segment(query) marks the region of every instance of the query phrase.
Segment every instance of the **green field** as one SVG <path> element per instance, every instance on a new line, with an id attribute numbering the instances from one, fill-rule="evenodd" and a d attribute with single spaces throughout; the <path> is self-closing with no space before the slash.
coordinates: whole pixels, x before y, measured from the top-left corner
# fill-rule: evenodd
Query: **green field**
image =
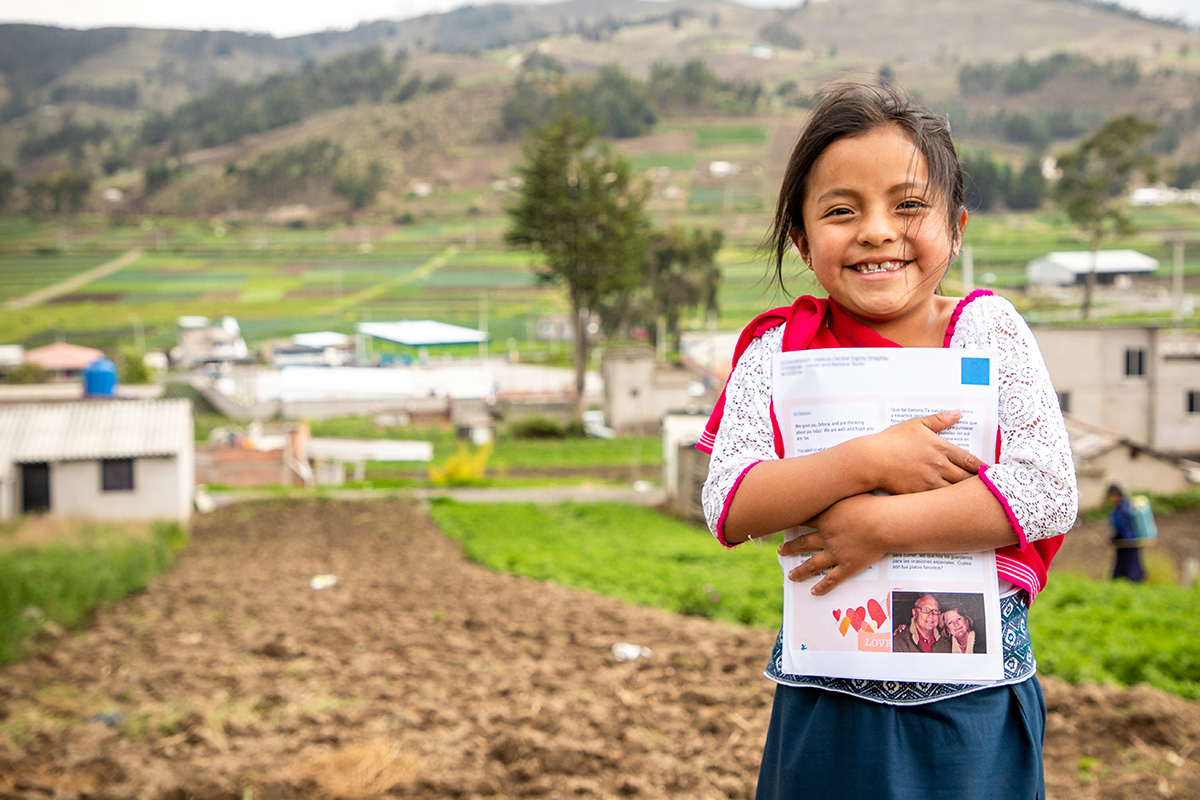
<path id="1" fill-rule="evenodd" d="M 359 320 L 430 319 L 476 327 L 486 313 L 493 354 L 507 352 L 510 339 L 522 350 L 545 351 L 550 348 L 531 337 L 539 317 L 564 313 L 567 306 L 563 289 L 537 280 L 535 254 L 506 248 L 502 241 L 506 220 L 498 208 L 477 217 L 449 211 L 403 225 L 314 229 L 167 219 L 124 224 L 86 216 L 59 223 L 34 223 L 22 218 L 0 218 L 0 303 L 52 286 L 138 247 L 143 255 L 123 270 L 72 289 L 45 303 L 0 316 L 0 343 L 19 343 L 31 348 L 58 339 L 109 350 L 132 345 L 140 329 L 150 349 L 174 346 L 178 316 L 237 317 L 253 348 L 268 338 L 321 329 L 350 332 Z M 791 301 L 772 284 L 765 253 L 757 249 L 767 231 L 773 196 L 760 180 L 740 176 L 727 182 L 694 175 L 698 156 L 638 155 L 640 164 L 670 166 L 687 186 L 687 196 L 661 218 L 688 227 L 713 227 L 727 230 L 726 246 L 717 256 L 723 272 L 718 328 L 735 329 L 763 309 Z M 974 262 L 975 283 L 1007 293 L 1036 323 L 1038 313 L 1055 310 L 1042 301 L 1035 307 L 1022 293 L 1026 262 L 1050 250 L 1077 250 L 1086 247 L 1057 211 L 1032 214 L 976 214 L 970 220 L 964 240 Z M 1200 274 L 1200 238 L 1187 234 L 1200 228 L 1200 206 L 1133 209 L 1140 233 L 1104 243 L 1106 248 L 1137 248 L 1161 261 L 1157 277 L 1168 287 L 1173 270 L 1173 240 L 1186 238 L 1184 270 L 1190 281 Z M 698 140 L 719 148 L 729 144 L 764 149 L 766 133 L 756 125 L 706 125 L 689 127 Z M 819 292 L 795 258 L 784 265 L 790 295 Z M 1142 314 L 1121 318 L 1133 324 L 1159 324 L 1171 321 L 1162 315 Z M 949 293 L 962 291 L 961 260 L 945 280 Z M 699 327 L 701 317 L 693 313 L 684 324 Z"/>

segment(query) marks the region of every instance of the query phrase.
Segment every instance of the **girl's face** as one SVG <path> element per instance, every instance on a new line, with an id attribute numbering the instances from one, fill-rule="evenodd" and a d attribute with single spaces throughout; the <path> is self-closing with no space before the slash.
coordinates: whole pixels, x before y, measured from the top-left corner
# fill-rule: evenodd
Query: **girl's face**
<path id="1" fill-rule="evenodd" d="M 948 209 L 929 184 L 925 158 L 901 129 L 890 126 L 833 142 L 817 159 L 809 177 L 801 210 L 804 232 L 793 231 L 794 241 L 825 291 L 846 311 L 878 329 L 896 326 L 924 333 L 938 321 L 938 313 L 933 298 L 967 218 L 963 211 L 953 238 L 947 224 Z"/>

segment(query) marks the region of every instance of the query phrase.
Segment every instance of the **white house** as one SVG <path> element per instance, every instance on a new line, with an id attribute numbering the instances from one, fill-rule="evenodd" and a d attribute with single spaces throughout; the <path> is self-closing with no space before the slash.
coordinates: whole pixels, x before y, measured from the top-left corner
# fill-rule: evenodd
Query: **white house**
<path id="1" fill-rule="evenodd" d="M 208 363 L 246 361 L 250 359 L 249 351 L 236 319 L 228 316 L 223 318 L 219 325 L 210 325 L 207 317 L 191 315 L 178 318 L 178 346 L 172 349 L 171 361 L 184 367 L 192 367 Z"/>
<path id="2" fill-rule="evenodd" d="M 1088 251 L 1059 251 L 1048 253 L 1027 263 L 1026 271 L 1029 284 L 1040 286 L 1066 286 L 1086 281 L 1087 275 L 1092 268 L 1092 253 Z M 1137 251 L 1127 250 L 1102 250 L 1095 253 L 1095 270 L 1098 283 L 1111 283 L 1120 275 L 1150 274 L 1157 270 L 1160 264 L 1158 260 Z"/>
<path id="3" fill-rule="evenodd" d="M 1149 327 L 1038 327 L 1033 330 L 1064 411 L 1087 423 L 1103 428 L 1153 451 L 1175 457 L 1200 458 L 1200 336 L 1175 330 Z"/>
<path id="4" fill-rule="evenodd" d="M 192 508 L 194 485 L 194 457 L 192 405 L 185 398 L 159 401 L 105 400 L 0 406 L 0 520 L 26 513 L 49 511 L 60 515 L 114 519 L 157 519 L 186 521 Z"/>

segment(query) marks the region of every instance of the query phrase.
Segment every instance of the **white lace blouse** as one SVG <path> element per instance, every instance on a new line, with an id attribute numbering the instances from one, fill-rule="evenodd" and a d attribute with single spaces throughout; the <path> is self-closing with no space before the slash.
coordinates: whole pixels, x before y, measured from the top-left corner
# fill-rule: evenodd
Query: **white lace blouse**
<path id="1" fill-rule="evenodd" d="M 1077 516 L 1077 487 L 1071 451 L 1058 399 L 1034 337 L 1022 317 L 1008 300 L 991 294 L 968 297 L 947 334 L 947 347 L 992 349 L 999 353 L 999 401 L 1000 455 L 997 463 L 980 473 L 984 481 L 1002 503 L 1021 545 L 1067 532 Z M 723 525 L 728 508 L 744 474 L 759 461 L 778 458 L 770 419 L 772 356 L 781 351 L 783 328 L 781 324 L 754 340 L 741 356 L 727 385 L 724 413 L 713 445 L 708 476 L 702 489 L 702 504 L 710 530 L 725 544 Z"/>

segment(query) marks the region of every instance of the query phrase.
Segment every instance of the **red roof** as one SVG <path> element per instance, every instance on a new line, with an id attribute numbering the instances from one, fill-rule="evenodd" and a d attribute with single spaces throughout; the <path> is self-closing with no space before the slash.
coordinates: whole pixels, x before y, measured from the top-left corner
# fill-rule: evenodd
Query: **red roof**
<path id="1" fill-rule="evenodd" d="M 49 371 L 83 370 L 98 359 L 105 357 L 104 352 L 98 349 L 60 342 L 26 351 L 25 356 L 25 361 Z"/>

